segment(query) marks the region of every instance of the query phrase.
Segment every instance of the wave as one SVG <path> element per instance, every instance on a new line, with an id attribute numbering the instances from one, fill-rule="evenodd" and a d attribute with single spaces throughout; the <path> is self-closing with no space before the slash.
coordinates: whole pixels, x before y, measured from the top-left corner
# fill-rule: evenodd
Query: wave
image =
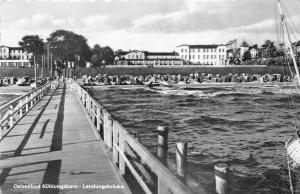
<path id="1" fill-rule="evenodd" d="M 159 93 L 163 95 L 186 96 L 191 96 L 199 98 L 210 98 L 215 97 L 234 96 L 238 96 L 236 97 L 244 96 L 263 95 L 272 95 L 276 94 L 289 95 L 298 95 L 297 90 L 298 89 L 283 88 L 279 88 L 275 87 L 277 88 L 236 88 L 238 89 L 232 88 L 186 88 L 178 89 L 170 88 L 152 89 L 152 91 Z"/>

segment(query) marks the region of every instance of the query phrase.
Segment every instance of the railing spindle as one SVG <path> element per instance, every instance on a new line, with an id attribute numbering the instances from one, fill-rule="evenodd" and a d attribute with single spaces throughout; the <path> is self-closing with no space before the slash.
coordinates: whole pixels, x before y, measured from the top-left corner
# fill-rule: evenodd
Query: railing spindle
<path id="1" fill-rule="evenodd" d="M 125 155 L 125 143 L 126 143 L 125 139 L 125 135 L 124 134 L 120 134 L 119 132 L 119 143 L 120 151 L 124 153 Z M 119 154 L 119 171 L 121 175 L 125 175 L 125 162 Z"/>

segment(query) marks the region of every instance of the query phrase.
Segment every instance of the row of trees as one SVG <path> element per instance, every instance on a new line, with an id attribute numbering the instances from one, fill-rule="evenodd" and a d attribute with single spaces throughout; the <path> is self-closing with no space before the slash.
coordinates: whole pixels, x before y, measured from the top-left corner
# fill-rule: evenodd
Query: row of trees
<path id="1" fill-rule="evenodd" d="M 250 50 L 253 48 L 257 49 L 258 51 L 257 57 L 255 58 L 278 58 L 286 56 L 287 50 L 284 49 L 284 45 L 282 44 L 281 44 L 278 46 L 276 46 L 274 42 L 270 40 L 265 40 L 264 44 L 263 44 L 259 49 L 257 45 L 250 46 L 248 51 L 245 52 L 242 57 L 242 61 L 247 61 L 251 59 L 252 59 L 251 56 Z M 298 42 L 293 46 L 300 46 L 300 41 Z M 300 54 L 299 52 L 297 55 L 298 57 Z"/>
<path id="2" fill-rule="evenodd" d="M 66 68 L 66 64 L 69 62 L 74 62 L 74 68 L 77 66 L 85 66 L 86 62 L 91 62 L 95 66 L 100 67 L 106 64 L 113 63 L 114 59 L 114 53 L 112 49 L 107 46 L 102 48 L 97 44 L 92 48 L 88 46 L 87 39 L 83 36 L 75 33 L 71 31 L 62 30 L 58 30 L 50 34 L 45 43 L 38 35 L 27 35 L 23 37 L 19 44 L 27 53 L 32 53 L 37 63 L 41 64 L 42 55 L 50 56 L 47 54 L 51 53 L 53 57 L 53 61 L 55 61 L 58 67 L 62 68 Z"/>

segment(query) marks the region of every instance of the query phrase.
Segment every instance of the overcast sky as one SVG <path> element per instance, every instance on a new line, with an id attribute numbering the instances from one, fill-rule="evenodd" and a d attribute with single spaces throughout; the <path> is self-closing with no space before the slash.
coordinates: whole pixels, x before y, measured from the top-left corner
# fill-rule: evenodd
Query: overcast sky
<path id="1" fill-rule="evenodd" d="M 48 37 L 50 33 L 58 29 L 66 29 L 85 36 L 88 40 L 89 45 L 100 44 L 102 47 L 107 45 L 111 47 L 115 50 L 120 49 L 126 50 L 131 49 L 138 49 L 154 51 L 170 51 L 174 50 L 175 46 L 185 43 L 190 44 L 225 44 L 230 40 L 236 38 L 240 41 L 246 39 L 250 44 L 259 43 L 266 39 L 271 39 L 276 41 L 275 4 L 275 0 L 98 0 L 16 0 L 6 1 L 0 0 L 1 29 L 2 37 L 1 44 L 12 46 L 17 46 L 19 41 L 24 35 L 31 34 L 35 34 L 40 35 L 44 39 Z M 300 26 L 300 0 L 283 0 L 286 7 L 296 26 Z"/>

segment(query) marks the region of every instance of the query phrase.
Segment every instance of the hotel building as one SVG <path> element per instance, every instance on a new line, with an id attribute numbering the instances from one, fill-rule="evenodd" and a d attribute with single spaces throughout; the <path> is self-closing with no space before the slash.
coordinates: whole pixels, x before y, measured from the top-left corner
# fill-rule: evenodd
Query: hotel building
<path id="1" fill-rule="evenodd" d="M 115 65 L 120 66 L 170 66 L 183 65 L 184 61 L 178 57 L 180 56 L 175 52 L 152 52 L 144 51 L 134 50 L 132 51 L 119 51 L 115 53 Z"/>
<path id="2" fill-rule="evenodd" d="M 186 44 L 178 46 L 175 48 L 175 52 L 179 54 L 180 59 L 184 60 L 187 64 L 198 65 L 204 65 L 221 66 L 225 66 L 226 64 L 226 57 L 227 59 L 226 52 L 226 46 L 224 45 L 184 45 Z"/>
<path id="3" fill-rule="evenodd" d="M 0 46 L 0 67 L 30 67 L 31 65 L 29 60 L 31 59 L 32 55 L 33 54 L 29 54 L 26 52 L 20 47 L 13 47 L 3 46 L 4 45 Z"/>

